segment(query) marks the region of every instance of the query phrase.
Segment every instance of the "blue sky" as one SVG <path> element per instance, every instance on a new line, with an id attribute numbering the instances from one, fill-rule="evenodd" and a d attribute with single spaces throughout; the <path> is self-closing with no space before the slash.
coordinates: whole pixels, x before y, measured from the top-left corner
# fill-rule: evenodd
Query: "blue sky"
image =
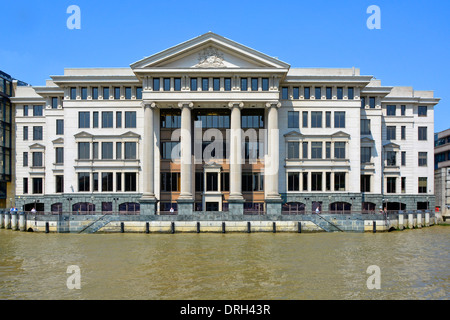
<path id="1" fill-rule="evenodd" d="M 3 1 L 0 7 L 2 31 L 0 51 L 0 69 L 14 77 L 33 85 L 44 85 L 49 76 L 62 74 L 65 67 L 126 67 L 140 59 L 205 33 L 211 31 L 286 62 L 293 67 L 355 67 L 361 69 L 361 74 L 374 76 L 386 86 L 411 86 L 418 90 L 434 90 L 435 96 L 442 99 L 435 112 L 435 132 L 450 128 L 450 65 L 448 61 L 450 49 L 450 1 L 382 0 L 298 1 L 244 1 L 153 1 L 53 0 L 49 1 Z M 74 4 L 81 8 L 81 30 L 68 30 L 66 23 L 70 15 L 66 12 L 68 7 Z M 367 29 L 366 22 L 370 15 L 366 11 L 370 5 L 377 5 L 381 10 L 381 30 Z"/>

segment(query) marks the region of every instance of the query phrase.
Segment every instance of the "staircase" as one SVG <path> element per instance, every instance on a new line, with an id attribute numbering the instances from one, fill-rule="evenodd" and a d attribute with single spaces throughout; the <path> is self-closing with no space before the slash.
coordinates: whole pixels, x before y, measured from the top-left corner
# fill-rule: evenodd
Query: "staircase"
<path id="1" fill-rule="evenodd" d="M 98 219 L 90 224 L 79 232 L 80 233 L 94 233 L 111 222 L 112 218 L 112 216 L 110 215 L 103 215 Z"/>
<path id="2" fill-rule="evenodd" d="M 337 226 L 337 225 L 326 219 L 321 215 L 317 213 L 311 215 L 311 222 L 315 223 L 317 226 L 321 228 L 327 232 L 343 232 L 343 230 Z"/>

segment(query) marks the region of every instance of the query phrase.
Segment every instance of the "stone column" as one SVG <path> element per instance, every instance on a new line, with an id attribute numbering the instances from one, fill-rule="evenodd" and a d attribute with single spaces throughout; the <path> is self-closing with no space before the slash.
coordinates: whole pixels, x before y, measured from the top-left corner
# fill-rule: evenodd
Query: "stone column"
<path id="1" fill-rule="evenodd" d="M 153 102 L 143 101 L 141 105 L 144 109 L 144 127 L 143 150 L 143 163 L 142 172 L 143 180 L 143 194 L 140 200 L 141 206 L 140 211 L 142 216 L 143 215 L 155 214 L 156 210 L 156 204 L 157 200 L 155 196 L 154 183 L 154 109 L 157 105 Z"/>
<path id="2" fill-rule="evenodd" d="M 242 102 L 230 102 L 229 107 L 231 110 L 230 129 L 229 140 L 228 142 L 230 147 L 229 161 L 230 165 L 230 194 L 228 202 L 229 202 L 229 214 L 243 214 L 243 204 L 245 201 L 242 195 L 242 165 L 243 163 L 242 146 L 241 111 L 244 105 Z"/>
<path id="3" fill-rule="evenodd" d="M 180 136 L 181 156 L 180 160 L 181 178 L 181 186 L 180 195 L 177 201 L 178 205 L 178 214 L 192 214 L 194 210 L 193 208 L 194 198 L 192 188 L 192 170 L 193 166 L 192 155 L 192 118 L 191 114 L 193 106 L 193 102 L 181 102 L 177 105 L 181 108 L 181 132 Z"/>
<path id="4" fill-rule="evenodd" d="M 266 214 L 281 214 L 281 205 L 282 201 L 278 190 L 279 178 L 279 139 L 278 116 L 278 110 L 281 105 L 277 100 L 273 102 L 269 102 L 265 105 L 268 109 L 267 124 L 267 149 L 268 153 L 265 159 L 265 188 Z"/>

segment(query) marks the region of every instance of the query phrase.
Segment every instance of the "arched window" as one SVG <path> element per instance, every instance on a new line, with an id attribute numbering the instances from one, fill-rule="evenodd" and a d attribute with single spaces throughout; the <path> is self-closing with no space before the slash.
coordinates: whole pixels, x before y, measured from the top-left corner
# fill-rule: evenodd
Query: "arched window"
<path id="1" fill-rule="evenodd" d="M 127 202 L 125 203 L 119 204 L 119 213 L 122 214 L 128 214 L 132 213 L 136 214 L 140 212 L 140 204 L 138 203 L 131 202 Z"/>
<path id="2" fill-rule="evenodd" d="M 371 202 L 363 202 L 362 205 L 362 213 L 376 213 L 376 204 Z"/>
<path id="3" fill-rule="evenodd" d="M 51 212 L 54 213 L 61 213 L 62 211 L 62 203 L 55 203 L 51 205 Z"/>
<path id="4" fill-rule="evenodd" d="M 305 205 L 304 203 L 296 202 L 289 202 L 282 205 L 282 214 L 304 214 L 305 212 Z"/>
<path id="5" fill-rule="evenodd" d="M 72 207 L 73 212 L 83 213 L 90 212 L 95 212 L 95 204 L 90 203 L 86 202 L 78 202 L 80 203 L 75 203 Z"/>
<path id="6" fill-rule="evenodd" d="M 330 204 L 330 213 L 350 213 L 351 211 L 351 204 L 346 202 L 335 202 Z"/>

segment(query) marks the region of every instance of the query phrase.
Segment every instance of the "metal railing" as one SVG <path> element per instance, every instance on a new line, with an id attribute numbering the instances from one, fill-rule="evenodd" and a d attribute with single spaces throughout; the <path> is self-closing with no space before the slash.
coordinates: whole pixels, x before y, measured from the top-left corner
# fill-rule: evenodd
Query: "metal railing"
<path id="1" fill-rule="evenodd" d="M 69 212 L 63 211 L 20 211 L 18 212 L 33 215 L 81 215 L 79 216 L 86 215 L 140 215 L 140 211 L 106 211 L 108 212 L 102 211 L 67 211 Z"/>

